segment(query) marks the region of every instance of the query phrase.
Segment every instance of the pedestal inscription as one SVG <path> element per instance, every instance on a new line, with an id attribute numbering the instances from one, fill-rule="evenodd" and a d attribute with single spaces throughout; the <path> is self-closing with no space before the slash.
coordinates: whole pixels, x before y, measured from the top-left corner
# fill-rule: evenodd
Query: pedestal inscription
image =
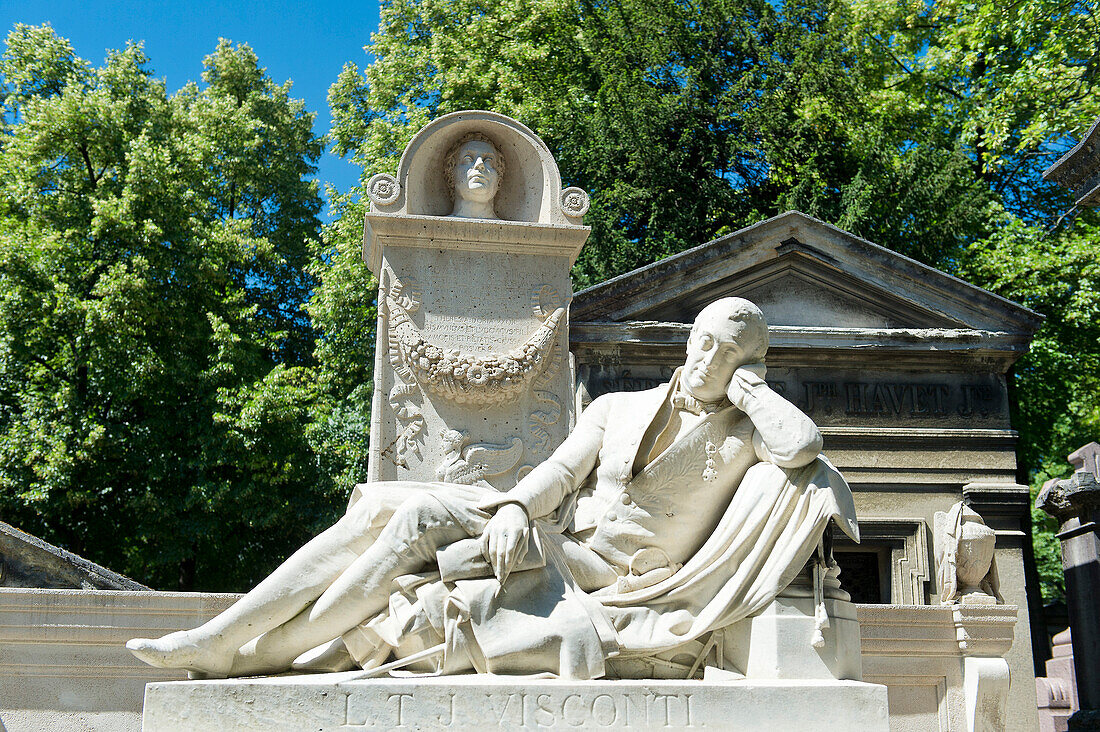
<path id="1" fill-rule="evenodd" d="M 796 405 L 821 425 L 839 424 L 908 422 L 912 424 L 954 422 L 959 425 L 974 426 L 1001 424 L 1007 417 L 1007 398 L 1001 385 L 993 378 L 978 374 L 903 375 L 870 371 L 830 371 L 778 367 L 769 369 L 766 380 L 770 387 Z M 582 365 L 578 371 L 579 381 L 585 384 L 591 398 L 614 391 L 634 391 L 652 388 L 667 380 L 673 368 L 665 365 L 612 365 Z"/>
<path id="2" fill-rule="evenodd" d="M 227 730 L 296 729 L 350 732 L 354 730 L 415 729 L 477 730 L 494 729 L 596 729 L 623 730 L 698 729 L 760 731 L 782 729 L 883 732 L 887 729 L 886 687 L 854 681 L 767 681 L 745 682 L 603 681 L 580 682 L 465 676 L 461 677 L 346 681 L 353 674 L 333 674 L 325 676 L 152 684 L 147 688 L 143 729 L 147 732 L 200 730 L 204 732 Z"/>

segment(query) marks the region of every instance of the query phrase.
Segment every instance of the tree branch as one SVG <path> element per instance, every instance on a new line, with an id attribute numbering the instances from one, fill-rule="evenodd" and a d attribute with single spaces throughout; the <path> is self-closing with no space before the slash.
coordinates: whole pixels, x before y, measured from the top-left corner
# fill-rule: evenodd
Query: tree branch
<path id="1" fill-rule="evenodd" d="M 89 179 L 93 189 L 96 188 L 98 180 L 94 172 L 94 168 L 91 161 L 86 142 L 82 141 L 78 148 L 84 161 Z"/>
<path id="2" fill-rule="evenodd" d="M 894 63 L 900 67 L 903 71 L 911 77 L 915 77 L 919 75 L 903 63 L 883 41 L 876 36 L 869 37 L 882 48 Z M 964 99 L 963 95 L 956 91 L 938 82 L 930 82 L 933 87 L 951 95 L 960 101 Z M 893 88 L 895 84 L 885 88 Z"/>

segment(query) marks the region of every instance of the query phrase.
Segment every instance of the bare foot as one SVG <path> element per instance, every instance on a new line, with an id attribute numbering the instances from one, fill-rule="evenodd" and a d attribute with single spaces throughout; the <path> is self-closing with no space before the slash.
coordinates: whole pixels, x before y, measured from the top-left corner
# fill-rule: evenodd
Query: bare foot
<path id="1" fill-rule="evenodd" d="M 192 639 L 188 631 L 178 631 L 157 639 L 134 638 L 128 641 L 125 646 L 140 660 L 154 667 L 182 669 L 203 674 L 208 678 L 225 678 L 230 669 L 232 658 L 216 652 Z"/>

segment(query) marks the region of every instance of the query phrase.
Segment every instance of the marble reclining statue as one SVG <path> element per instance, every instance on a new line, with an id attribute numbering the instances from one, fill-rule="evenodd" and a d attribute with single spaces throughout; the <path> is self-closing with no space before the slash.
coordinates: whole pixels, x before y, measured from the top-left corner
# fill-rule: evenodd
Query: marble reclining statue
<path id="1" fill-rule="evenodd" d="M 669 651 L 762 611 L 813 561 L 830 561 L 822 542 L 830 522 L 858 541 L 852 492 L 821 452 L 822 439 L 814 422 L 764 382 L 768 332 L 762 312 L 749 301 L 731 297 L 711 303 L 698 314 L 689 336 L 686 359 L 667 384 L 644 392 L 604 394 L 591 402 L 563 443 L 507 492 L 479 483 L 384 481 L 357 485 L 345 516 L 299 550 L 230 608 L 196 629 L 126 643 L 143 662 L 212 677 L 260 675 L 296 670 L 389 669 L 396 659 L 424 673 L 550 674 L 579 680 L 614 675 L 614 664 Z M 455 193 L 454 216 L 490 219 L 503 163 L 492 141 L 473 135 L 452 149 L 450 173 Z"/>

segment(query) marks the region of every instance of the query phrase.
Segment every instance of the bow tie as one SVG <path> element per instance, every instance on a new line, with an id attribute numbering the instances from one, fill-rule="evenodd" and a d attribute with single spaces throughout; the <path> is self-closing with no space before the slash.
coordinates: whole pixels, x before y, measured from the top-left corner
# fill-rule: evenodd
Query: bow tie
<path id="1" fill-rule="evenodd" d="M 701 401 L 677 388 L 676 392 L 672 395 L 672 405 L 676 408 L 688 411 L 696 415 L 709 414 L 716 412 L 728 404 L 728 400 L 724 397 L 716 401 L 708 402 Z"/>

